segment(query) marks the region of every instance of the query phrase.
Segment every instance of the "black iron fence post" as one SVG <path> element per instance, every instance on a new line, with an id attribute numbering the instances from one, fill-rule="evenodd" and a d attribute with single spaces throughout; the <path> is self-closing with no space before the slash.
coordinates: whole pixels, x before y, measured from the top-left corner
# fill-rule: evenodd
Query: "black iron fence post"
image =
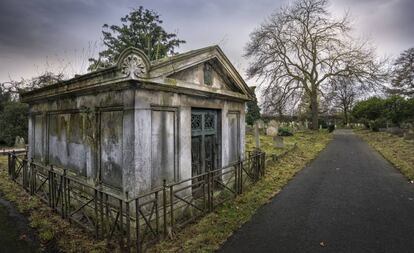
<path id="1" fill-rule="evenodd" d="M 174 199 L 173 186 L 170 186 L 170 220 L 171 218 L 170 223 L 171 231 L 175 230 L 174 229 L 175 224 L 174 223 Z"/>
<path id="2" fill-rule="evenodd" d="M 262 165 L 261 163 L 262 167 L 262 176 L 265 176 L 266 170 L 266 154 L 264 151 L 262 154 Z"/>
<path id="3" fill-rule="evenodd" d="M 207 172 L 207 197 L 208 195 L 207 200 L 208 210 L 209 212 L 212 211 L 212 199 L 211 190 L 212 192 L 211 185 L 211 173 L 209 172 Z"/>
<path id="4" fill-rule="evenodd" d="M 139 215 L 140 209 L 139 202 L 139 198 L 136 198 L 135 200 L 135 204 L 136 222 L 136 248 L 138 253 L 142 252 L 142 244 L 140 236 L 140 224 Z"/>
<path id="5" fill-rule="evenodd" d="M 168 234 L 167 227 L 167 204 L 166 187 L 166 181 L 164 178 L 163 183 L 163 220 L 164 234 L 164 238 L 167 238 Z"/>
<path id="6" fill-rule="evenodd" d="M 50 166 L 49 175 L 51 176 L 49 176 L 50 194 L 50 204 L 52 209 L 56 208 L 55 207 L 55 193 L 54 174 L 53 165 Z"/>
<path id="7" fill-rule="evenodd" d="M 234 189 L 236 194 L 239 194 L 239 168 L 238 170 L 239 166 L 238 167 L 239 163 L 238 163 L 236 164 L 235 164 L 233 168 L 234 168 L 235 181 L 233 182 L 235 182 L 234 185 Z"/>
<path id="8" fill-rule="evenodd" d="M 17 157 L 15 151 L 13 150 L 12 152 L 13 156 L 12 161 L 13 161 L 12 166 L 12 179 L 15 180 L 16 168 L 16 163 Z"/>
<path id="9" fill-rule="evenodd" d="M 95 219 L 95 235 L 96 239 L 99 239 L 99 226 L 98 209 L 98 193 L 97 189 L 94 189 L 94 198 L 93 196 Z"/>
<path id="10" fill-rule="evenodd" d="M 65 208 L 65 203 L 64 198 L 65 200 L 64 181 L 65 175 L 63 174 L 59 176 L 60 178 L 60 188 L 59 195 L 61 206 L 60 204 L 61 213 L 61 217 L 64 218 L 65 218 L 64 212 Z"/>
<path id="11" fill-rule="evenodd" d="M 242 162 L 239 169 L 240 172 L 239 181 L 240 190 L 239 188 L 239 194 L 242 194 L 243 192 L 243 168 L 244 164 Z"/>
<path id="12" fill-rule="evenodd" d="M 106 231 L 106 227 L 104 219 L 104 210 L 103 197 L 103 193 L 100 189 L 99 194 L 99 208 L 100 218 L 101 228 L 101 232 L 102 238 L 105 235 Z"/>
<path id="13" fill-rule="evenodd" d="M 30 178 L 29 182 L 30 180 L 29 186 L 30 184 L 30 194 L 33 195 L 34 195 L 35 191 L 36 173 L 35 175 L 36 171 L 35 173 L 36 167 L 34 163 L 33 164 L 33 159 L 31 159 L 30 164 Z"/>
<path id="14" fill-rule="evenodd" d="M 16 164 L 16 159 L 17 159 L 14 149 L 12 152 L 11 159 L 11 163 L 10 172 L 9 174 L 11 179 L 14 180 L 15 180 L 15 176 Z"/>
<path id="15" fill-rule="evenodd" d="M 157 241 L 159 240 L 159 217 L 158 200 L 158 193 L 160 192 L 156 191 L 155 194 L 155 198 L 154 207 L 155 211 L 156 225 L 156 229 Z"/>
<path id="16" fill-rule="evenodd" d="M 111 236 L 110 217 L 110 213 L 108 199 L 108 195 L 109 194 L 105 193 L 105 211 L 106 221 L 105 225 L 107 233 L 106 239 L 107 237 L 107 242 L 109 245 L 109 241 Z"/>
<path id="17" fill-rule="evenodd" d="M 108 242 L 119 239 L 119 244 L 122 252 L 129 252 L 134 249 L 136 243 L 136 251 L 141 253 L 148 238 L 148 228 L 153 235 L 152 239 L 159 240 L 162 232 L 166 239 L 171 232 L 185 224 L 181 218 L 187 218 L 182 216 L 182 202 L 187 203 L 190 208 L 196 209 L 202 213 L 211 212 L 218 205 L 229 199 L 226 190 L 232 192 L 234 196 L 243 193 L 244 187 L 257 181 L 265 175 L 266 154 L 260 150 L 254 150 L 245 159 L 240 158 L 237 162 L 221 170 L 209 171 L 199 176 L 176 183 L 169 184 L 163 179 L 163 188 L 130 200 L 128 192 L 122 197 L 116 196 L 104 191 L 104 188 L 90 186 L 75 179 L 67 174 L 67 170 L 63 168 L 63 173 L 53 167 L 44 167 L 35 163 L 33 159 L 27 160 L 16 156 L 15 152 L 8 153 L 8 168 L 10 177 L 18 183 L 23 182 L 23 187 L 28 188 L 31 195 L 38 195 L 56 212 L 61 212 L 62 218 L 77 221 L 82 213 L 88 221 L 87 228 L 95 228 L 95 238 L 107 238 Z M 203 195 L 201 200 L 200 194 L 184 197 L 179 193 L 183 190 L 179 184 L 186 182 L 185 188 L 193 189 L 202 185 Z M 223 180 L 224 175 L 232 175 L 234 169 L 234 186 L 230 186 L 233 182 L 230 176 L 225 186 Z M 83 205 L 77 201 L 78 193 L 88 201 Z M 152 204 L 149 216 L 146 212 L 148 204 Z M 43 198 L 43 194 L 49 194 L 48 200 Z M 72 207 L 70 201 L 71 194 L 74 199 Z M 46 188 L 45 183 L 48 183 L 48 193 Z M 183 198 L 190 197 L 190 202 Z M 89 219 L 94 215 L 95 219 Z M 113 213 L 117 214 L 115 219 Z M 19 177 L 23 177 L 21 182 Z M 136 230 L 134 235 L 134 225 Z"/>
<path id="18" fill-rule="evenodd" d="M 8 151 L 7 155 L 8 157 L 8 174 L 10 177 L 11 169 L 11 155 Z"/>
<path id="19" fill-rule="evenodd" d="M 63 170 L 62 181 L 62 190 L 61 188 L 62 196 L 62 217 L 65 218 L 67 217 L 67 208 L 68 210 L 67 204 L 68 206 L 67 199 L 67 170 L 65 169 Z"/>
<path id="20" fill-rule="evenodd" d="M 126 252 L 128 252 L 129 253 L 131 249 L 131 242 L 130 225 L 130 216 L 129 199 L 128 192 L 125 193 L 126 198 L 125 205 L 126 225 L 126 236 L 127 242 L 126 248 L 127 246 Z"/>
<path id="21" fill-rule="evenodd" d="M 27 176 L 28 168 L 27 169 L 28 164 L 27 159 L 23 159 L 22 163 L 23 163 L 22 167 L 22 171 L 23 181 L 22 179 L 23 184 L 23 188 L 27 190 L 28 190 L 28 174 Z"/>
<path id="22" fill-rule="evenodd" d="M 126 251 L 125 250 L 124 237 L 123 238 L 124 233 L 123 218 L 123 203 L 122 199 L 120 199 L 118 200 L 119 208 L 118 210 L 119 214 L 119 233 L 120 231 L 119 238 L 119 243 L 121 251 L 122 252 Z"/>

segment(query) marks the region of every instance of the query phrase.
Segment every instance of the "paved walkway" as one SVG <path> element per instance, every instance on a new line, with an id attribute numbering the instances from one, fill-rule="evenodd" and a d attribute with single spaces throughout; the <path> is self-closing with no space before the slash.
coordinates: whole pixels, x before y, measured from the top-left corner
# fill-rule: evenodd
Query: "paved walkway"
<path id="1" fill-rule="evenodd" d="M 268 204 L 260 209 L 251 220 L 247 223 L 227 241 L 219 252 L 352 252 L 394 252 L 403 253 L 414 252 L 414 185 L 410 183 L 394 168 L 376 152 L 371 149 L 367 144 L 348 131 L 340 131 L 335 134 L 334 139 L 328 146 L 310 165 L 303 170 Z"/>
<path id="2" fill-rule="evenodd" d="M 29 222 L 26 217 L 19 213 L 11 203 L 1 198 L 0 194 L 0 253 L 21 253 L 40 252 L 39 248 L 39 244 L 34 230 L 28 226 Z"/>

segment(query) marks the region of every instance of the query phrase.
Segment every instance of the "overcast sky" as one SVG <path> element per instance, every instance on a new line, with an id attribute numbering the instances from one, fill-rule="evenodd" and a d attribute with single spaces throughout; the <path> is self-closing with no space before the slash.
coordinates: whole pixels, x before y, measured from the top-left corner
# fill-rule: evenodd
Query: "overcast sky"
<path id="1" fill-rule="evenodd" d="M 101 29 L 103 24 L 120 24 L 119 19 L 135 7 L 142 5 L 146 8 L 155 10 L 160 13 L 167 31 L 177 33 L 180 38 L 188 42 L 177 51 L 182 52 L 218 43 L 243 76 L 248 62 L 243 57 L 243 50 L 251 32 L 269 15 L 288 1 L 284 0 L 143 0 L 139 1 L 125 0 L 112 1 L 108 0 L 0 0 L 0 82 L 12 79 L 29 78 L 42 73 L 46 70 L 64 70 L 67 74 L 84 73 L 88 65 L 87 58 L 96 54 L 101 46 Z M 330 8 L 334 15 L 342 15 L 346 10 L 350 11 L 354 20 L 355 33 L 370 38 L 377 47 L 379 55 L 396 56 L 402 51 L 414 45 L 414 0 L 331 0 Z"/>

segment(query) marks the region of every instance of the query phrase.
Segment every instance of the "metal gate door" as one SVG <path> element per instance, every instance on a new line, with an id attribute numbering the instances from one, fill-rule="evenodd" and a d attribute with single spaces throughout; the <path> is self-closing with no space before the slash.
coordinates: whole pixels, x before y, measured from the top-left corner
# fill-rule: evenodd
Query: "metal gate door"
<path id="1" fill-rule="evenodd" d="M 213 170 L 217 168 L 217 155 L 218 151 L 217 132 L 217 111 L 213 110 L 206 110 L 198 109 L 196 110 L 192 110 L 191 120 L 192 138 L 191 154 L 192 160 L 192 177 L 199 175 L 205 172 Z"/>

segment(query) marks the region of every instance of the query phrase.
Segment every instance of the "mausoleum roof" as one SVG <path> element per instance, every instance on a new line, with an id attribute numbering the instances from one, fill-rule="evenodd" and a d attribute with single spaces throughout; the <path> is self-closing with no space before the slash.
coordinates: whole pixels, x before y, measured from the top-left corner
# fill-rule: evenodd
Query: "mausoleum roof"
<path id="1" fill-rule="evenodd" d="M 130 88 L 135 86 L 140 88 L 203 96 L 245 101 L 252 99 L 254 95 L 236 69 L 222 51 L 219 46 L 215 45 L 163 58 L 158 60 L 150 61 L 143 51 L 131 47 L 124 50 L 119 56 L 117 62 L 113 66 L 75 77 L 58 83 L 21 94 L 22 102 L 33 103 L 42 100 L 55 99 L 60 96 L 70 95 L 70 96 L 109 90 Z M 214 67 L 221 79 L 225 81 L 225 87 L 212 87 L 174 78 L 174 74 L 193 68 L 205 62 L 211 63 Z"/>

